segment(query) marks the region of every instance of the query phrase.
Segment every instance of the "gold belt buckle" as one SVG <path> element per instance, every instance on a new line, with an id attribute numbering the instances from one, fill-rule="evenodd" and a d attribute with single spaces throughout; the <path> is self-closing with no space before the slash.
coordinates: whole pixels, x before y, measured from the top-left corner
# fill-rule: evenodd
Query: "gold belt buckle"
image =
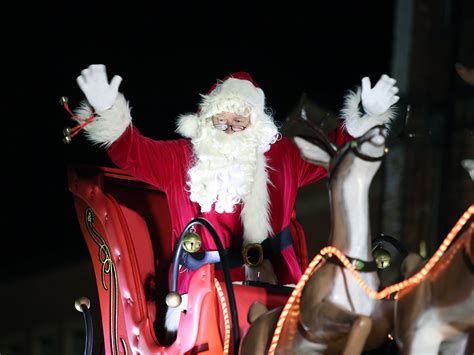
<path id="1" fill-rule="evenodd" d="M 253 244 L 248 244 L 244 245 L 242 252 L 244 264 L 248 266 L 253 267 L 259 266 L 263 261 L 263 249 L 261 244 L 259 243 L 251 243 Z"/>

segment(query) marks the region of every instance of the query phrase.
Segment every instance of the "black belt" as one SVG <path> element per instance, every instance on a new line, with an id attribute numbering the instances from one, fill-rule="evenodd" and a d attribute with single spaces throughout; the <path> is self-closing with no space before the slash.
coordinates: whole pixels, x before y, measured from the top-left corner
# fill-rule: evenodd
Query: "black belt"
<path id="1" fill-rule="evenodd" d="M 248 244 L 243 247 L 241 251 L 233 249 L 225 249 L 224 251 L 229 261 L 230 268 L 240 267 L 245 264 L 251 266 L 256 266 L 260 264 L 263 259 L 269 259 L 278 254 L 283 250 L 292 245 L 292 238 L 289 226 L 274 236 L 266 238 L 262 243 L 258 243 Z M 212 263 L 216 264 L 216 269 L 221 269 L 220 259 L 218 251 L 206 251 L 193 253 L 183 252 L 183 254 L 180 262 L 186 269 L 195 270 L 205 264 Z"/>

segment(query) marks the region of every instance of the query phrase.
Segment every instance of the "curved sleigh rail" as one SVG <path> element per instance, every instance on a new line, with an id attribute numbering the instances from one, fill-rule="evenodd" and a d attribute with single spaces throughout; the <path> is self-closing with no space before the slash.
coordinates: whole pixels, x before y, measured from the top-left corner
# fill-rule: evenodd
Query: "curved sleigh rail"
<path id="1" fill-rule="evenodd" d="M 93 327 L 91 315 L 90 310 L 90 300 L 85 297 L 80 297 L 75 302 L 75 306 L 76 310 L 82 313 L 84 317 L 85 327 L 85 344 L 84 355 L 92 355 L 93 347 Z"/>

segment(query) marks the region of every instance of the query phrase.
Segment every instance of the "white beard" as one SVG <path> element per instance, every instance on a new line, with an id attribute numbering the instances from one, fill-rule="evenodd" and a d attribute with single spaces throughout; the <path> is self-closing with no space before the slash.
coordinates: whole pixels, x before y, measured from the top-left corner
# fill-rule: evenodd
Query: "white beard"
<path id="1" fill-rule="evenodd" d="M 202 212 L 209 212 L 213 206 L 217 213 L 232 213 L 236 204 L 243 203 L 243 207 L 240 215 L 244 229 L 243 239 L 245 243 L 260 243 L 273 233 L 270 221 L 269 212 L 270 203 L 267 187 L 268 179 L 266 161 L 264 154 L 280 136 L 278 130 L 270 116 L 265 115 L 258 120 L 252 120 L 252 124 L 243 131 L 227 134 L 214 128 L 209 120 L 205 121 L 200 125 L 197 137 L 192 140 L 196 160 L 188 172 L 188 184 L 191 201 L 199 203 Z M 257 267 L 246 267 L 246 280 L 258 280 L 276 284 L 277 278 L 270 262 L 266 259 L 263 264 Z"/>
<path id="2" fill-rule="evenodd" d="M 201 212 L 210 212 L 213 206 L 217 213 L 233 213 L 235 205 L 246 201 L 247 196 L 251 193 L 257 169 L 257 158 L 269 149 L 271 144 L 275 142 L 279 136 L 277 128 L 270 117 L 266 115 L 265 119 L 252 124 L 242 131 L 228 134 L 214 128 L 210 119 L 204 121 L 200 127 L 198 135 L 192 140 L 195 157 L 194 165 L 189 169 L 187 185 L 189 189 L 191 201 L 196 202 L 201 206 Z"/>

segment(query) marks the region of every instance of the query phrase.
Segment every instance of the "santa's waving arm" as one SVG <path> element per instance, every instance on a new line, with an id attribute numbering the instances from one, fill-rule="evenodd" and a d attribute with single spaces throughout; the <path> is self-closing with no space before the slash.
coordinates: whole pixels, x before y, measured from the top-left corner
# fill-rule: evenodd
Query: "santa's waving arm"
<path id="1" fill-rule="evenodd" d="M 119 93 L 119 88 L 122 78 L 116 74 L 109 83 L 105 66 L 101 64 L 94 64 L 83 70 L 76 80 L 87 100 L 81 104 L 76 113 L 79 117 L 86 118 L 91 116 L 92 109 L 96 116 L 92 122 L 84 127 L 85 135 L 88 140 L 95 144 L 106 148 L 111 160 L 121 169 L 139 179 L 155 186 L 161 190 L 165 190 L 170 178 L 169 173 L 176 161 L 180 161 L 183 149 L 179 142 L 154 140 L 143 136 L 133 124 L 129 106 L 123 94 Z"/>
<path id="2" fill-rule="evenodd" d="M 76 80 L 79 86 L 85 95 L 88 101 L 98 114 L 109 109 L 114 103 L 118 94 L 118 89 L 122 79 L 119 75 L 115 75 L 109 84 L 105 66 L 101 64 L 97 64 L 95 65 L 91 65 L 82 71 L 80 76 L 78 76 Z"/>
<path id="3" fill-rule="evenodd" d="M 87 138 L 94 143 L 102 146 L 109 147 L 116 140 L 120 137 L 132 121 L 128 104 L 122 94 L 118 91 L 122 79 L 119 75 L 114 76 L 110 82 L 108 80 L 105 65 L 99 64 L 94 64 L 83 70 L 76 80 L 78 85 L 84 94 L 88 103 L 83 103 L 76 111 L 79 117 L 88 117 L 92 108 L 98 117 L 90 124 L 84 127 Z"/>

